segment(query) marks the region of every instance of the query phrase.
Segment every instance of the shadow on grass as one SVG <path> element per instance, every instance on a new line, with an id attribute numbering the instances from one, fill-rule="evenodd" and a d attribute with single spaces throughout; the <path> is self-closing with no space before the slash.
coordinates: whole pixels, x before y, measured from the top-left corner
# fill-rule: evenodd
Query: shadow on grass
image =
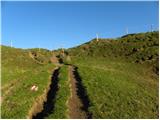
<path id="1" fill-rule="evenodd" d="M 47 94 L 47 101 L 43 103 L 43 110 L 35 115 L 36 116 L 31 117 L 34 119 L 42 119 L 46 117 L 50 114 L 51 114 L 54 109 L 54 106 L 56 94 L 58 90 L 58 81 L 59 69 L 61 68 L 56 69 L 53 73 L 51 83 L 50 88 Z"/>
<path id="2" fill-rule="evenodd" d="M 90 119 L 92 118 L 92 113 L 89 112 L 88 109 L 90 105 L 90 101 L 88 96 L 87 93 L 87 92 L 84 86 L 83 86 L 81 78 L 78 72 L 78 67 L 72 66 L 74 67 L 74 71 L 73 72 L 74 76 L 77 81 L 76 85 L 77 87 L 77 94 L 81 101 L 83 105 L 83 107 L 81 109 L 85 111 L 87 114 L 87 118 Z"/>

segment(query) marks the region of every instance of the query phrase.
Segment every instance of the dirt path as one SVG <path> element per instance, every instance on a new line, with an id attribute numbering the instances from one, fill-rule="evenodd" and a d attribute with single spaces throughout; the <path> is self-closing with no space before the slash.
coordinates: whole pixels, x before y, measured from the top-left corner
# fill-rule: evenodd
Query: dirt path
<path id="1" fill-rule="evenodd" d="M 79 76 L 78 72 L 78 68 L 70 65 L 68 65 L 69 67 L 69 80 L 70 86 L 69 84 L 71 96 L 69 98 L 67 102 L 67 105 L 68 109 L 67 114 L 68 118 L 73 119 L 83 119 L 92 118 L 92 116 L 90 112 L 89 114 L 88 108 L 90 104 L 90 102 L 85 89 L 82 83 L 81 77 Z M 45 93 L 46 99 L 47 100 L 43 100 L 39 105 L 35 105 L 36 107 L 32 110 L 35 111 L 35 110 L 40 108 L 38 107 L 41 106 L 41 109 L 37 111 L 39 111 L 40 112 L 33 113 L 31 118 L 34 119 L 43 119 L 45 118 L 54 111 L 55 98 L 58 90 L 58 85 L 59 79 L 58 81 L 59 69 L 61 68 L 59 68 L 55 70 L 52 76 L 52 80 L 50 86 L 49 85 L 49 90 Z"/>
<path id="2" fill-rule="evenodd" d="M 88 112 L 89 101 L 90 100 L 86 99 L 86 96 L 84 92 L 84 89 L 81 83 L 81 78 L 80 80 L 78 74 L 77 76 L 77 71 L 75 67 L 71 66 L 69 66 L 69 71 L 70 85 L 71 95 L 68 101 L 68 107 L 69 111 L 68 114 L 68 118 L 73 119 L 80 119 L 91 118 L 91 117 Z M 86 104 L 87 102 L 88 104 L 88 105 Z"/>

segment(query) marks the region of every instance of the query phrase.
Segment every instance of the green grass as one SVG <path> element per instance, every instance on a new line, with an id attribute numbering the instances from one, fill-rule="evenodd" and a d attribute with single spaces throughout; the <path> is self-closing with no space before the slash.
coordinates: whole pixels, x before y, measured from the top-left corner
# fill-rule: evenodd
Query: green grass
<path id="1" fill-rule="evenodd" d="M 29 56 L 28 50 L 27 50 L 12 48 L 6 46 L 2 46 L 2 82 L 2 102 L 1 117 L 4 118 L 26 118 L 28 114 L 28 113 L 32 106 L 35 100 L 38 96 L 42 95 L 48 84 L 51 75 L 55 66 L 52 64 L 45 64 L 43 65 L 39 64 L 35 61 Z M 31 91 L 30 89 L 32 85 L 37 85 L 38 87 L 38 91 L 36 92 Z M 46 55 L 43 52 L 42 55 Z"/>
<path id="2" fill-rule="evenodd" d="M 149 32 L 145 33 L 131 34 L 114 39 L 99 39 L 98 43 L 95 38 L 91 41 L 76 47 L 66 50 L 72 59 L 70 63 L 78 66 L 80 75 L 82 77 L 82 81 L 86 89 L 91 102 L 91 106 L 89 107 L 89 111 L 93 114 L 93 118 L 158 118 L 158 111 L 159 107 L 158 98 L 158 74 L 159 68 L 158 63 L 159 55 L 158 51 L 159 47 L 159 41 L 158 43 L 159 33 L 157 32 Z"/>
<path id="3" fill-rule="evenodd" d="M 47 65 L 43 67 L 42 67 L 37 70 L 33 70 L 25 72 L 22 76 L 17 76 L 18 81 L 14 84 L 12 89 L 10 93 L 5 96 L 4 95 L 4 99 L 2 103 L 2 107 L 1 114 L 2 118 L 26 118 L 28 113 L 32 106 L 35 100 L 38 96 L 42 95 L 47 86 L 50 79 L 49 77 L 52 73 L 53 67 L 54 69 L 53 65 Z M 32 85 L 37 85 L 38 87 L 38 91 L 35 92 L 30 90 L 30 89 Z M 5 91 L 6 90 L 2 91 L 2 97 L 4 92 L 5 94 Z"/>
<path id="4" fill-rule="evenodd" d="M 89 111 L 93 114 L 93 118 L 158 118 L 158 81 L 155 76 L 153 76 L 154 72 L 150 73 L 150 71 L 147 65 L 136 64 L 122 61 L 118 61 L 112 60 L 87 58 L 87 60 L 76 60 L 75 63 L 78 67 L 79 69 L 78 70 L 82 79 L 83 84 L 86 88 L 88 95 L 91 101 L 91 106 L 89 107 Z"/>
<path id="5" fill-rule="evenodd" d="M 71 57 L 75 57 L 85 59 L 83 58 L 93 57 L 93 59 L 99 58 L 112 59 L 122 59 L 128 62 L 138 63 L 142 64 L 143 63 L 150 63 L 153 68 L 153 69 L 157 70 L 157 74 L 159 68 L 153 65 L 157 65 L 159 57 L 159 51 L 158 53 L 159 43 L 159 34 L 156 30 L 155 32 L 140 33 L 124 36 L 120 37 L 122 38 L 112 39 L 103 39 L 99 38 L 99 42 L 96 41 L 96 39 L 91 40 L 93 41 L 88 42 L 76 47 L 66 50 Z"/>
<path id="6" fill-rule="evenodd" d="M 43 65 L 39 64 L 35 61 L 29 56 L 29 52 L 32 50 L 26 50 L 22 49 L 12 48 L 5 46 L 3 46 L 1 47 L 2 51 L 1 49 L 2 55 L 2 69 L 1 67 L 2 71 L 2 86 L 4 86 L 6 82 L 7 83 L 11 81 L 13 81 L 13 79 L 18 77 L 24 73 L 29 70 L 33 70 L 37 69 L 38 71 L 39 67 L 43 67 Z M 46 50 L 43 51 L 41 50 L 40 54 L 37 50 L 37 53 L 41 55 L 42 56 L 46 56 L 46 58 L 52 55 L 51 54 L 50 52 L 46 53 L 45 54 Z M 36 50 L 34 51 L 36 52 Z M 46 64 L 48 64 L 47 62 Z"/>
<path id="7" fill-rule="evenodd" d="M 158 100 L 158 76 L 159 68 L 158 64 L 159 54 L 158 52 L 159 46 L 158 38 L 160 34 L 157 32 L 150 32 L 146 33 L 131 34 L 114 39 L 99 39 L 99 42 L 96 42 L 96 39 L 76 47 L 65 50 L 65 55 L 63 56 L 60 49 L 54 52 L 64 63 L 69 63 L 78 66 L 78 71 L 82 79 L 82 82 L 86 90 L 91 103 L 89 110 L 93 115 L 92 118 L 158 118 L 159 101 Z M 26 118 L 30 109 L 32 108 L 36 98 L 44 94 L 44 91 L 48 86 L 49 81 L 55 65 L 51 64 L 50 59 L 52 52 L 44 49 L 23 49 L 11 48 L 6 46 L 2 46 L 2 78 L 1 82 L 2 84 L 2 101 L 1 118 Z M 46 118 L 67 118 L 67 107 L 66 103 L 70 94 L 68 79 L 68 65 L 63 65 L 60 70 L 58 87 L 59 86 L 56 97 L 54 100 L 55 106 L 53 112 Z M 37 93 L 30 90 L 31 86 L 35 84 L 39 87 Z"/>
<path id="8" fill-rule="evenodd" d="M 65 65 L 61 67 L 60 70 L 59 81 L 58 86 L 59 84 L 59 89 L 57 93 L 57 95 L 54 101 L 55 101 L 55 106 L 53 112 L 52 110 L 52 114 L 51 114 L 46 118 L 49 119 L 63 119 L 67 118 L 67 101 L 70 95 L 69 82 L 69 75 L 68 68 L 69 70 L 68 66 Z"/>

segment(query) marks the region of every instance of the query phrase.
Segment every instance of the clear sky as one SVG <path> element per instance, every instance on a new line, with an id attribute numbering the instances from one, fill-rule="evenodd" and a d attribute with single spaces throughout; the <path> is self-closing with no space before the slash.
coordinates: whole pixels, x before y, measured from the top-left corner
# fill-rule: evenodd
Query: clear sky
<path id="1" fill-rule="evenodd" d="M 78 2 L 55 2 L 51 1 L 45 2 L 32 2 L 34 1 L 23 2 L 3 1 L 1 6 L 2 18 L 2 45 L 10 45 L 11 39 L 14 47 L 23 48 L 32 48 L 40 46 L 40 47 L 50 49 L 56 49 L 62 47 L 67 48 L 75 46 L 91 40 L 96 37 L 96 32 L 102 38 L 112 38 L 119 37 L 125 34 L 126 29 L 127 27 L 129 33 L 143 32 L 150 31 L 151 25 L 152 23 L 154 29 L 158 31 L 158 1 L 128 2 L 101 2 L 88 2 L 84 1 Z"/>

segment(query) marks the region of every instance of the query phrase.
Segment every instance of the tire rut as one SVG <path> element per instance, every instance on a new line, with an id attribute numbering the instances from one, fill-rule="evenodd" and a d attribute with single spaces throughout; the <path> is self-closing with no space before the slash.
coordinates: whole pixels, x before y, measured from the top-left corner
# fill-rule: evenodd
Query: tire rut
<path id="1" fill-rule="evenodd" d="M 68 117 L 72 119 L 85 119 L 89 118 L 91 119 L 93 114 L 89 113 L 88 109 L 90 104 L 90 102 L 85 89 L 82 83 L 81 77 L 79 76 L 77 68 L 78 67 L 72 66 L 70 64 L 69 69 L 69 73 L 70 83 L 71 97 L 69 98 L 68 105 L 69 112 L 68 113 Z"/>

